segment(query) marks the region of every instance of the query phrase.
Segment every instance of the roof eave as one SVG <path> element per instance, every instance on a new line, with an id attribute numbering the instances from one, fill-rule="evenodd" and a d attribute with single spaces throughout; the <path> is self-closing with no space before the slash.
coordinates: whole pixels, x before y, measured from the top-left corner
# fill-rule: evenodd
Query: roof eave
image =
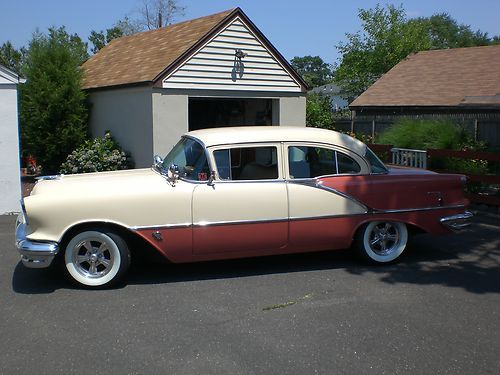
<path id="1" fill-rule="evenodd" d="M 148 86 L 153 87 L 153 82 L 151 81 L 140 81 L 142 82 L 123 83 L 119 84 L 115 84 L 103 86 L 82 87 L 82 91 L 83 90 L 87 92 L 95 92 L 112 89 L 118 89 L 135 87 L 144 86 Z"/>

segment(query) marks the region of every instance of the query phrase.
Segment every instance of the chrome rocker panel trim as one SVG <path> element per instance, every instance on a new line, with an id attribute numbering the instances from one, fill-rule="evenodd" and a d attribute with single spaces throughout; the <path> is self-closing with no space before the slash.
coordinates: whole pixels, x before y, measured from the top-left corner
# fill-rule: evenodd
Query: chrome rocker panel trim
<path id="1" fill-rule="evenodd" d="M 19 223 L 16 228 L 16 246 L 20 254 L 23 265 L 29 268 L 44 268 L 49 267 L 59 250 L 59 245 L 55 242 L 39 242 L 31 241 L 26 238 L 26 223 Z"/>
<path id="2" fill-rule="evenodd" d="M 469 211 L 465 211 L 464 213 L 448 216 L 441 218 L 440 221 L 442 224 L 446 226 L 451 230 L 455 232 L 465 228 L 471 224 L 470 220 L 473 216 L 473 214 Z"/>

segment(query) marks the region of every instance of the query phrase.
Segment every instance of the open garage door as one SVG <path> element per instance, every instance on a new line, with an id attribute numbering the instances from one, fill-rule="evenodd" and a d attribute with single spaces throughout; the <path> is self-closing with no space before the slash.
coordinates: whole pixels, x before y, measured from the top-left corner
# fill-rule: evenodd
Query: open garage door
<path id="1" fill-rule="evenodd" d="M 213 98 L 189 98 L 189 131 L 207 128 L 237 126 L 272 125 L 273 99 L 257 99 L 253 98 L 245 99 Z"/>

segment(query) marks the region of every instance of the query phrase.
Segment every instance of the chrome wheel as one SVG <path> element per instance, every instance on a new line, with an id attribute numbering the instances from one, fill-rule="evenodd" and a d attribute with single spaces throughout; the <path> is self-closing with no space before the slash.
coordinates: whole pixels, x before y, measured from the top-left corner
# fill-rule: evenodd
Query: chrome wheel
<path id="1" fill-rule="evenodd" d="M 364 257 L 374 262 L 381 263 L 389 262 L 394 260 L 402 254 L 406 247 L 408 239 L 408 232 L 405 224 L 400 222 L 392 222 L 377 221 L 368 223 L 361 231 L 360 234 L 361 238 L 358 242 L 358 249 Z"/>
<path id="2" fill-rule="evenodd" d="M 81 232 L 71 239 L 66 247 L 65 256 L 66 269 L 73 280 L 82 285 L 93 287 L 98 287 L 111 284 L 115 282 L 126 273 L 130 260 L 129 252 L 126 244 L 121 237 L 114 233 L 110 232 L 103 232 L 95 230 Z"/>
<path id="3" fill-rule="evenodd" d="M 385 223 L 381 223 L 374 225 L 370 233 L 368 234 L 369 238 L 369 245 L 372 251 L 378 255 L 382 256 L 386 256 L 390 254 L 396 250 L 400 237 L 398 228 L 392 223 L 387 222 Z"/>
<path id="4" fill-rule="evenodd" d="M 112 268 L 114 259 L 113 252 L 109 250 L 109 245 L 98 238 L 90 238 L 79 242 L 72 248 L 72 261 L 75 268 L 82 275 L 89 278 L 97 278 L 105 276 Z"/>

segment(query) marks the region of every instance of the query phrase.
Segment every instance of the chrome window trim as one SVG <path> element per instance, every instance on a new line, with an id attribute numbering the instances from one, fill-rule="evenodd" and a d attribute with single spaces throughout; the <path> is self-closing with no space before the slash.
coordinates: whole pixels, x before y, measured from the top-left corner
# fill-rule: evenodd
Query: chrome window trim
<path id="1" fill-rule="evenodd" d="M 317 147 L 329 149 L 335 152 L 336 162 L 336 168 L 338 173 L 337 151 L 343 153 L 352 158 L 360 167 L 360 173 L 350 173 L 334 174 L 311 177 L 306 179 L 316 179 L 321 177 L 350 176 L 367 176 L 371 174 L 371 166 L 365 157 L 343 146 L 326 143 L 313 142 L 303 141 L 304 142 L 296 141 L 282 142 L 284 150 L 284 155 L 286 155 L 286 159 L 284 159 L 284 175 L 286 180 L 299 180 L 291 177 L 290 174 L 290 165 L 288 147 Z M 365 150 L 367 147 L 365 144 Z M 306 178 L 301 178 L 301 180 Z"/>
<path id="2" fill-rule="evenodd" d="M 280 151 L 282 147 L 282 142 L 251 142 L 228 144 L 223 144 L 210 146 L 207 150 L 210 155 L 210 163 L 214 166 L 213 171 L 215 171 L 216 179 L 212 182 L 217 183 L 223 182 L 226 183 L 239 183 L 243 182 L 247 183 L 278 182 L 285 181 L 285 174 L 283 168 L 284 161 L 282 153 Z M 219 175 L 215 161 L 215 159 L 213 156 L 214 151 L 221 150 L 237 148 L 250 148 L 252 147 L 276 147 L 277 166 L 278 172 L 278 178 L 274 179 L 246 180 L 222 180 Z"/>
<path id="3" fill-rule="evenodd" d="M 209 169 L 209 175 L 214 170 L 210 159 L 208 150 L 205 144 L 199 139 L 195 137 L 188 135 L 184 135 L 180 138 L 182 139 L 183 138 L 191 140 L 200 144 L 204 151 L 204 152 L 207 162 Z M 208 179 L 205 181 L 194 180 L 184 177 L 179 177 L 179 180 L 186 182 L 193 183 L 199 183 L 204 184 L 208 183 Z"/>

